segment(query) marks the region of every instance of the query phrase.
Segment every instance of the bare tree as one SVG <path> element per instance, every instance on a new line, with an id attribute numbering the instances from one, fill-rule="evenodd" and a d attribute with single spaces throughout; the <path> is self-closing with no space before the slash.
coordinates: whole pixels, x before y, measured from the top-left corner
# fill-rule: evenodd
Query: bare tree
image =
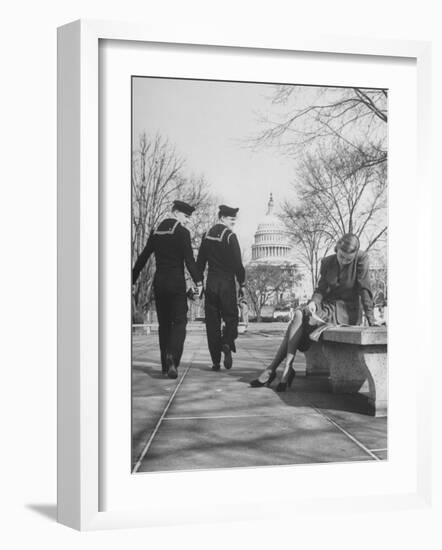
<path id="1" fill-rule="evenodd" d="M 312 290 L 316 287 L 318 281 L 319 275 L 320 260 L 328 253 L 333 241 L 333 237 L 330 233 L 325 221 L 312 204 L 305 204 L 295 207 L 291 202 L 287 201 L 282 205 L 282 213 L 281 217 L 290 233 L 292 241 L 296 244 L 299 260 L 309 271 Z"/>
<path id="2" fill-rule="evenodd" d="M 373 252 L 370 258 L 370 278 L 374 303 L 377 304 L 382 304 L 388 302 L 388 270 L 385 250 L 379 253 Z"/>
<path id="3" fill-rule="evenodd" d="M 217 221 L 218 203 L 218 199 L 212 194 L 206 181 L 202 176 L 197 177 L 193 176 L 184 181 L 182 190 L 181 199 L 195 207 L 195 210 L 190 220 L 189 228 L 192 240 L 192 245 L 195 251 L 199 248 L 203 234 L 209 230 Z"/>
<path id="4" fill-rule="evenodd" d="M 381 89 L 318 87 L 290 86 L 276 86 L 271 102 L 270 113 L 260 117 L 265 127 L 251 142 L 251 146 L 276 146 L 279 151 L 292 157 L 303 155 L 307 149 L 311 150 L 334 141 L 343 143 L 367 156 L 365 160 L 367 164 L 379 164 L 387 161 L 387 139 L 386 124 L 388 120 L 387 90 Z"/>
<path id="5" fill-rule="evenodd" d="M 258 321 L 258 323 L 261 319 L 261 311 L 264 306 L 269 304 L 269 302 L 274 296 L 284 292 L 292 288 L 295 281 L 299 279 L 300 275 L 291 268 L 285 269 L 279 266 L 262 264 L 264 265 L 252 265 L 248 267 L 246 285 L 248 297 Z"/>
<path id="6" fill-rule="evenodd" d="M 364 154 L 341 144 L 336 144 L 335 148 L 325 153 L 322 149 L 315 155 L 309 154 L 304 157 L 298 172 L 298 178 L 295 186 L 301 204 L 316 211 L 316 215 L 322 222 L 322 231 L 332 239 L 335 240 L 345 233 L 356 233 L 360 238 L 364 247 L 367 251 L 386 234 L 387 229 L 385 212 L 386 206 L 386 184 L 387 176 L 385 163 L 366 166 Z"/>
<path id="7" fill-rule="evenodd" d="M 379 304 L 386 303 L 388 299 L 387 275 L 387 269 L 385 266 L 381 268 L 379 267 L 370 270 L 370 278 L 372 289 L 373 295 L 373 299 L 375 304 Z"/>
<path id="8" fill-rule="evenodd" d="M 164 215 L 170 207 L 171 201 L 183 185 L 183 181 L 181 177 L 181 172 L 184 166 L 184 160 L 179 157 L 174 149 L 166 139 L 159 135 L 150 140 L 145 133 L 140 136 L 138 147 L 132 154 L 132 248 L 133 262 L 135 262 L 146 242 L 150 231 Z"/>

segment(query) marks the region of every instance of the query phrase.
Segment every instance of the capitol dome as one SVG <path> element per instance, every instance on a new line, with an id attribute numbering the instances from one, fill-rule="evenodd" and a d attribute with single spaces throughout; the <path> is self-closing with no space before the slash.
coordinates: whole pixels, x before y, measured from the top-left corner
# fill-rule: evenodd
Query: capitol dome
<path id="1" fill-rule="evenodd" d="M 278 217 L 273 214 L 274 203 L 272 194 L 270 194 L 267 211 L 265 216 L 258 225 L 255 235 L 254 243 L 252 246 L 252 261 L 256 261 L 266 263 L 284 263 L 289 260 L 288 256 L 291 249 L 288 230 L 284 224 Z"/>

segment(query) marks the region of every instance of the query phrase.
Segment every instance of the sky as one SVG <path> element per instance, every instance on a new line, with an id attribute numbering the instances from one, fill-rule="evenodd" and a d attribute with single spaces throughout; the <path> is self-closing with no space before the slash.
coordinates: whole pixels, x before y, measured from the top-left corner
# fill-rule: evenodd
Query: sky
<path id="1" fill-rule="evenodd" d="M 236 231 L 242 248 L 249 250 L 257 225 L 266 213 L 270 192 L 274 193 L 275 213 L 283 199 L 294 197 L 289 185 L 294 179 L 295 166 L 293 161 L 277 153 L 274 149 L 264 148 L 253 151 L 244 145 L 244 140 L 257 134 L 262 127 L 258 120 L 259 114 L 268 110 L 273 89 L 273 85 L 138 77 L 133 80 L 133 136 L 135 145 L 139 136 L 145 131 L 149 137 L 159 133 L 174 145 L 178 154 L 186 161 L 186 175 L 204 175 L 212 193 L 220 198 L 220 203 L 239 208 Z"/>

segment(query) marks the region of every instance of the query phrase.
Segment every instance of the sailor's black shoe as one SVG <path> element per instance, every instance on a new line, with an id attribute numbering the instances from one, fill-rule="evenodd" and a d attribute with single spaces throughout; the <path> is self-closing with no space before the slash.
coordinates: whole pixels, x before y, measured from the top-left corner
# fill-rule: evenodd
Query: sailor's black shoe
<path id="1" fill-rule="evenodd" d="M 172 355 L 168 354 L 166 360 L 167 370 L 167 374 L 170 379 L 176 379 L 178 375 L 177 371 Z"/>
<path id="2" fill-rule="evenodd" d="M 233 363 L 232 354 L 232 353 L 228 344 L 224 344 L 222 348 L 222 350 L 224 354 L 224 367 L 227 369 L 231 369 Z"/>

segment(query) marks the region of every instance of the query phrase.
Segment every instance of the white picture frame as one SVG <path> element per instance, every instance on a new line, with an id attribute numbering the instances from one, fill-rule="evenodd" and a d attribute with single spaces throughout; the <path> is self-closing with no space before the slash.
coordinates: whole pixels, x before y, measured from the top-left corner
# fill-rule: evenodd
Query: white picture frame
<path id="1" fill-rule="evenodd" d="M 100 200 L 99 177 L 99 40 L 159 43 L 283 51 L 297 51 L 337 55 L 372 56 L 414 59 L 417 65 L 418 98 L 417 103 L 418 121 L 417 140 L 419 212 L 417 218 L 421 243 L 429 243 L 420 250 L 419 282 L 423 289 L 430 285 L 431 239 L 429 225 L 423 206 L 426 200 L 430 201 L 431 187 L 428 168 L 430 105 L 429 91 L 431 47 L 429 43 L 340 37 L 325 37 L 281 36 L 278 42 L 267 43 L 265 37 L 233 36 L 225 29 L 217 36 L 205 36 L 203 29 L 198 35 L 187 36 L 186 31 L 169 33 L 162 29 L 118 22 L 76 21 L 60 28 L 58 32 L 58 522 L 80 530 L 147 526 L 172 523 L 176 520 L 159 507 L 157 515 L 147 508 L 122 508 L 102 512 L 100 501 L 100 338 L 100 245 L 99 222 Z M 430 403 L 426 390 L 430 373 L 430 361 L 422 368 L 417 390 L 417 491 L 338 499 L 333 504 L 335 510 L 361 510 L 426 506 L 431 498 L 430 437 L 429 427 Z M 182 521 L 218 520 L 217 513 L 203 502 L 193 502 L 191 508 L 200 515 L 183 517 Z M 251 503 L 242 514 L 232 507 L 232 513 L 223 519 L 247 519 L 263 517 L 262 503 Z M 301 504 L 306 513 L 330 506 L 330 500 L 314 498 Z M 427 336 L 423 336 L 420 346 L 424 346 Z M 281 494 L 281 502 L 291 498 Z"/>

